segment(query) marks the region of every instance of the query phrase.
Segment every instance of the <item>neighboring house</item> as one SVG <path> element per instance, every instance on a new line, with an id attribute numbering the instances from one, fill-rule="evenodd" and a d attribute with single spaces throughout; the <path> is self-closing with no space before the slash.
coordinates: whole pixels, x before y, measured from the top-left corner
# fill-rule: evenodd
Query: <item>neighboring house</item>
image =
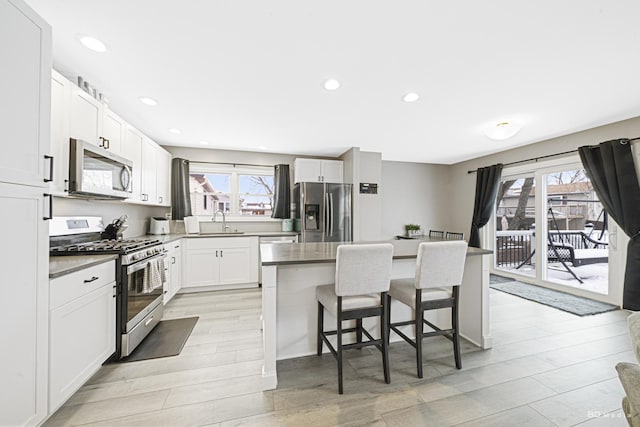
<path id="1" fill-rule="evenodd" d="M 598 198 L 589 181 L 562 184 L 547 184 L 548 204 L 551 209 L 559 229 L 583 230 L 587 223 L 593 223 L 596 229 L 602 226 L 602 206 L 599 202 L 595 202 Z M 508 190 L 497 208 L 498 217 L 506 217 L 509 221 L 514 215 L 518 206 L 520 195 L 520 188 Z M 528 229 L 534 221 L 536 188 L 534 185 L 528 197 L 525 212 L 525 220 L 520 228 Z M 548 219 L 550 228 L 556 228 L 555 224 L 550 224 L 553 220 L 550 213 Z M 501 229 L 501 222 L 497 227 Z"/>
<path id="2" fill-rule="evenodd" d="M 189 180 L 189 185 L 191 197 L 192 212 L 194 215 L 213 216 L 217 210 L 221 210 L 225 213 L 229 211 L 230 199 L 229 195 L 218 192 L 212 185 L 205 174 L 197 174 L 191 173 Z"/>

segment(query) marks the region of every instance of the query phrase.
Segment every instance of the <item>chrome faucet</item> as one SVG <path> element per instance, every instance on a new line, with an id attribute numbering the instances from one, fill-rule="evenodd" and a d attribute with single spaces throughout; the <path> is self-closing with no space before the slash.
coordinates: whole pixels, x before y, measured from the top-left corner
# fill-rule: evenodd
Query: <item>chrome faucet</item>
<path id="1" fill-rule="evenodd" d="M 216 222 L 216 218 L 218 213 L 222 214 L 223 221 L 222 226 L 222 231 L 225 232 L 226 232 L 228 227 L 226 225 L 226 216 L 223 210 L 216 210 L 213 216 L 213 222 Z"/>

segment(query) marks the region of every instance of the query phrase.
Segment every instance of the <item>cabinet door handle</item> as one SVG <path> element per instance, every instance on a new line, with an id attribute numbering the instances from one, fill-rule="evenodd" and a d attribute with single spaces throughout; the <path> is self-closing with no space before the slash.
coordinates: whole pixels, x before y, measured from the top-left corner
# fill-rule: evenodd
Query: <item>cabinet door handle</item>
<path id="1" fill-rule="evenodd" d="M 321 179 L 321 176 L 318 176 L 318 180 L 320 183 Z"/>
<path id="2" fill-rule="evenodd" d="M 145 326 L 147 326 L 153 321 L 154 317 L 152 316 L 145 322 Z"/>
<path id="3" fill-rule="evenodd" d="M 49 178 L 44 178 L 44 182 L 51 182 L 53 181 L 54 167 L 54 156 L 44 155 L 44 157 L 46 160 L 50 160 Z"/>
<path id="4" fill-rule="evenodd" d="M 163 197 L 161 196 L 159 196 L 159 203 L 163 203 Z"/>
<path id="5" fill-rule="evenodd" d="M 43 219 L 44 220 L 51 220 L 53 216 L 53 195 L 51 194 L 44 193 L 43 196 L 49 198 L 49 203 L 48 216 L 44 216 Z"/>
<path id="6" fill-rule="evenodd" d="M 216 257 L 218 257 L 218 252 L 220 251 L 216 250 Z"/>
<path id="7" fill-rule="evenodd" d="M 220 257 L 223 257 L 223 252 L 221 249 L 220 253 Z"/>
<path id="8" fill-rule="evenodd" d="M 108 139 L 103 138 L 103 146 L 105 149 L 109 149 L 110 147 L 110 140 Z"/>
<path id="9" fill-rule="evenodd" d="M 176 260 L 175 257 L 172 257 L 172 263 L 170 264 L 175 264 Z"/>
<path id="10" fill-rule="evenodd" d="M 99 279 L 99 277 L 97 276 L 93 276 L 89 279 L 85 279 L 84 282 L 85 283 L 90 283 L 95 281 Z"/>

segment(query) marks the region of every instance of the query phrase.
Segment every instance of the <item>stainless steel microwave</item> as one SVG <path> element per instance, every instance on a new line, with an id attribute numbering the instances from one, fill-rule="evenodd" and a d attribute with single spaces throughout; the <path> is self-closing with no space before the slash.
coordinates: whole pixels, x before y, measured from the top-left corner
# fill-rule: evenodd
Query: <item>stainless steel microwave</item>
<path id="1" fill-rule="evenodd" d="M 132 174 L 133 162 L 108 151 L 102 148 L 84 141 L 71 138 L 70 143 L 69 174 L 69 193 L 73 195 L 99 198 L 124 199 L 131 196 L 132 188 Z"/>

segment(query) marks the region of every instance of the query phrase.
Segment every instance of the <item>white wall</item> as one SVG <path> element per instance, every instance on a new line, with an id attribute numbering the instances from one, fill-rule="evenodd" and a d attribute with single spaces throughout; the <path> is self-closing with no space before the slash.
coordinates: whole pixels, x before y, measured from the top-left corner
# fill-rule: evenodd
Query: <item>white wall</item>
<path id="1" fill-rule="evenodd" d="M 451 199 L 449 179 L 449 166 L 443 165 L 382 161 L 382 181 L 379 190 L 381 194 L 382 214 L 382 239 L 389 239 L 405 233 L 404 224 L 420 224 L 424 233 L 431 229 L 435 229 L 464 232 L 466 237 L 468 233 L 468 227 L 455 227 L 449 221 L 451 208 L 449 201 Z"/>
<path id="2" fill-rule="evenodd" d="M 149 217 L 156 216 L 164 217 L 165 213 L 170 213 L 170 208 L 162 207 L 154 207 L 141 205 L 137 205 L 120 201 L 106 201 L 56 197 L 54 200 L 53 210 L 54 216 L 98 216 L 102 217 L 105 225 L 124 214 L 128 215 L 127 223 L 128 227 L 124 233 L 124 238 L 130 238 L 146 234 L 149 229 Z"/>
<path id="3" fill-rule="evenodd" d="M 357 184 L 353 187 L 354 196 L 358 198 L 359 202 L 359 210 L 357 218 L 360 228 L 359 241 L 378 241 L 383 238 L 382 231 L 382 204 L 383 206 L 382 194 L 363 194 L 359 194 L 359 187 L 360 183 L 371 183 L 378 184 L 378 189 L 382 188 L 382 166 L 381 153 L 360 151 L 360 158 L 359 179 Z"/>
<path id="4" fill-rule="evenodd" d="M 506 163 L 573 150 L 585 145 L 594 145 L 607 140 L 622 138 L 632 138 L 640 136 L 640 117 L 627 120 L 556 138 L 456 164 L 450 167 L 450 181 L 452 190 L 448 202 L 450 208 L 450 227 L 469 230 L 473 209 L 475 190 L 475 174 L 468 174 L 467 171 L 502 162 Z M 621 303 L 621 286 L 624 275 L 624 260 L 626 256 L 626 250 L 624 234 L 620 229 L 617 244 L 610 245 L 610 290 L 611 294 L 608 300 L 615 303 Z M 618 231 L 616 224 L 611 224 L 609 231 L 615 235 Z M 636 158 L 639 151 L 636 142 Z M 535 169 L 535 163 L 530 166 Z"/>

